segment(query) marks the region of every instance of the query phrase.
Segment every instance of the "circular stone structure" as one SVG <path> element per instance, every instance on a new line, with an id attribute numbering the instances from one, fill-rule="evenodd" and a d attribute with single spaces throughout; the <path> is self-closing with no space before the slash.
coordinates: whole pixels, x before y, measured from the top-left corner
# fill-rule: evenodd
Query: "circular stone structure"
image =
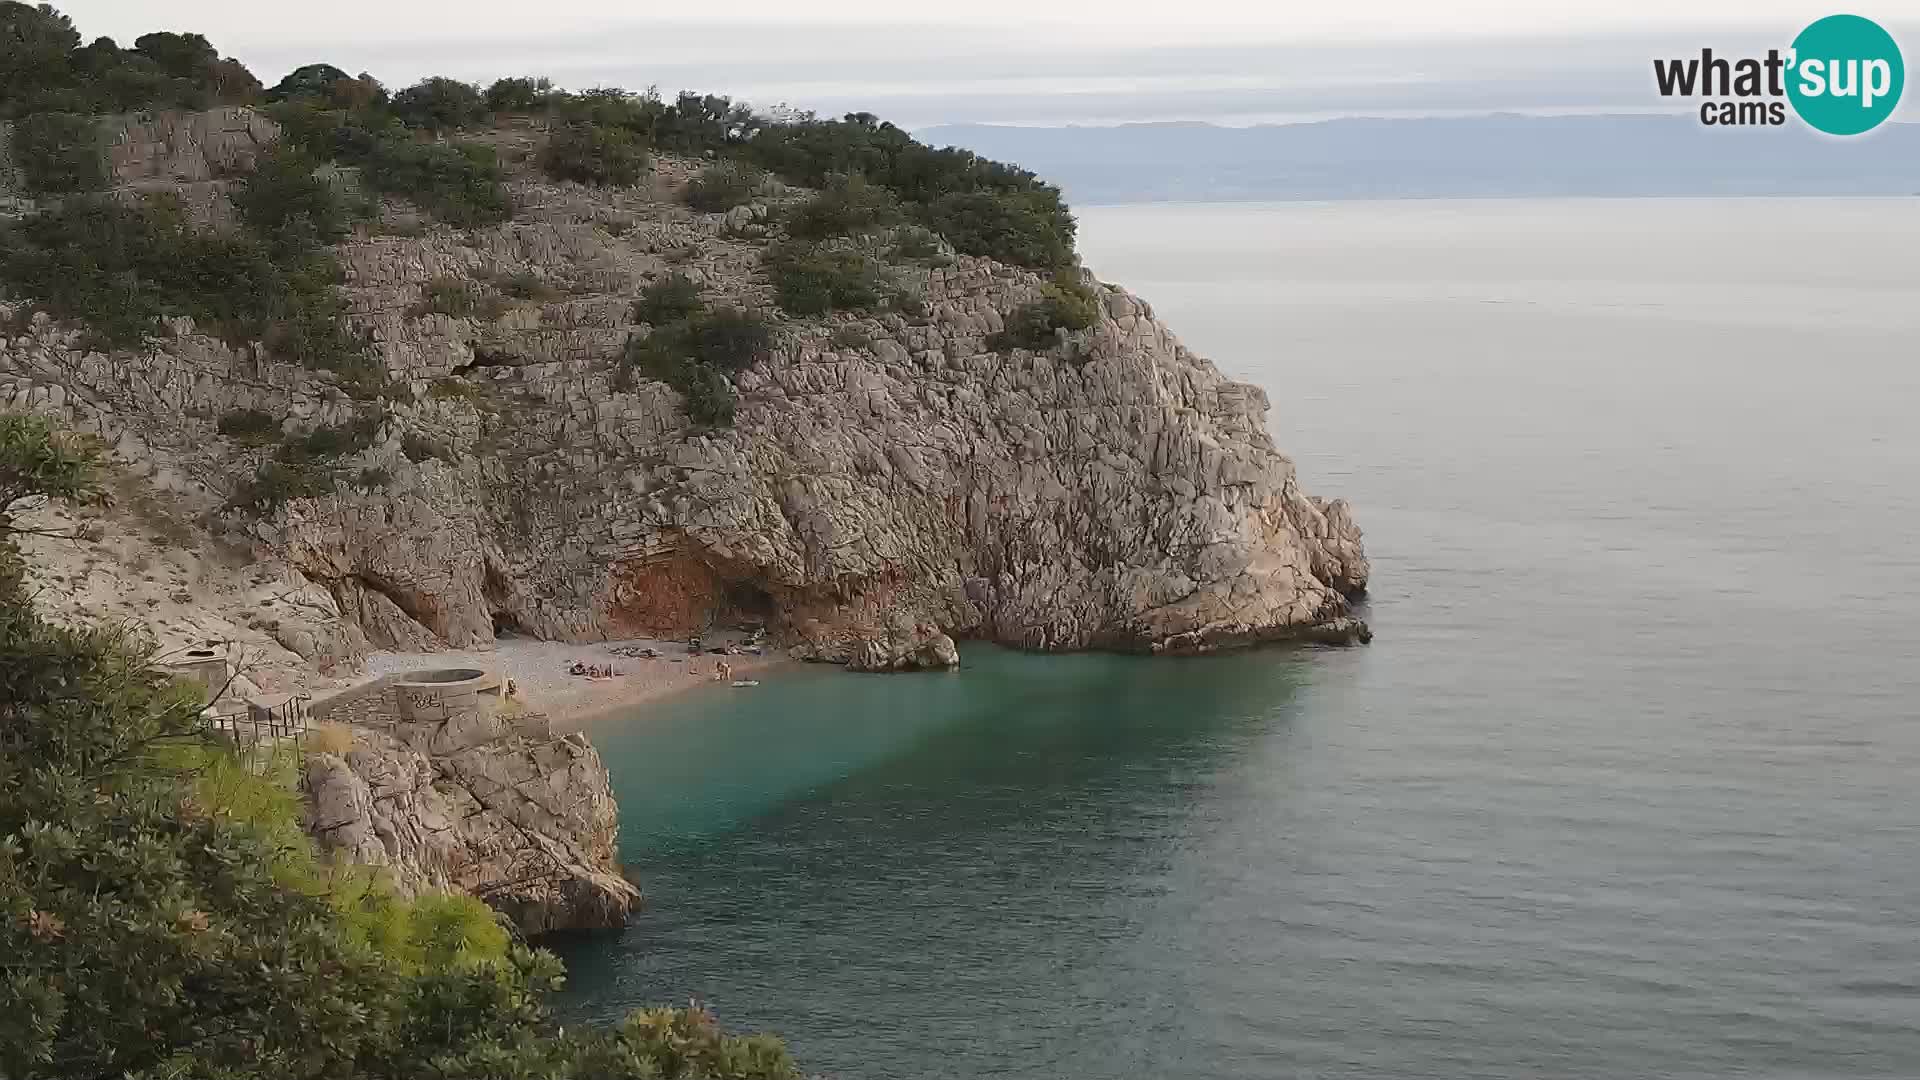
<path id="1" fill-rule="evenodd" d="M 402 720 L 443 721 L 471 714 L 490 715 L 496 711 L 500 701 L 502 681 L 497 673 L 475 668 L 451 668 L 409 672 L 397 676 L 393 683 L 397 713 Z"/>

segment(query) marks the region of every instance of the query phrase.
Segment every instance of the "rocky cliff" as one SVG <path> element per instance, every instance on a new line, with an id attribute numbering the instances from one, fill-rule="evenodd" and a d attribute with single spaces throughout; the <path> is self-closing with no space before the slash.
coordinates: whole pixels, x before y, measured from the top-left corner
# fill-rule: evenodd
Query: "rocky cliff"
<path id="1" fill-rule="evenodd" d="M 384 868 L 401 891 L 458 890 L 479 897 L 511 918 L 526 933 L 622 926 L 640 899 L 638 890 L 616 872 L 617 813 L 604 763 L 583 734 L 553 736 L 539 716 L 499 720 L 474 714 L 475 723 L 373 722 L 351 727 L 352 745 L 307 756 L 302 783 L 308 806 L 307 828 L 322 848 L 362 864 Z M 328 711 L 330 721 L 344 719 L 355 709 L 351 703 Z"/>
<path id="2" fill-rule="evenodd" d="M 227 524 L 329 596 L 351 632 L 314 648 L 472 646 L 502 631 L 570 639 L 692 634 L 718 621 L 761 620 L 800 655 L 889 669 L 946 633 L 1029 648 L 1194 651 L 1275 638 L 1353 639 L 1366 633 L 1347 613 L 1368 575 L 1359 532 L 1345 503 L 1309 497 L 1265 430 L 1268 397 L 1183 347 L 1147 304 L 1116 286 L 1092 282 L 1099 318 L 1044 351 L 988 348 L 987 338 L 1047 283 L 1030 271 L 965 256 L 898 264 L 893 271 L 925 300 L 925 314 L 780 319 L 776 346 L 735 379 L 741 402 L 731 428 L 695 428 L 666 384 L 618 379 L 615 363 L 629 338 L 646 334 L 629 305 L 642 286 L 673 271 L 694 279 L 712 302 L 774 310 L 761 258 L 783 204 L 805 194 L 776 186 L 727 214 L 696 214 L 675 197 L 691 166 L 660 159 L 643 185 L 611 191 L 545 182 L 523 166 L 513 178 L 514 221 L 474 232 L 425 225 L 406 205 L 386 204 L 381 227 L 340 246 L 354 325 L 369 339 L 394 389 L 377 402 L 353 399 L 332 376 L 276 362 L 257 346 L 233 346 L 176 320 L 168 338 L 139 351 L 89 352 L 84 331 L 5 311 L 22 331 L 0 343 L 0 405 L 39 407 L 128 442 L 208 497 L 232 491 L 271 451 L 220 438 L 216 423 L 234 410 L 261 410 L 291 434 L 359 420 L 375 425 L 332 494 L 293 500 L 263 519 L 230 513 Z M 130 124 L 115 142 L 114 164 L 125 185 L 147 187 L 173 176 L 214 202 L 231 158 L 272 135 L 257 116 Z M 454 318 L 421 304 L 429 284 L 449 280 L 522 285 L 485 314 Z M 510 161 L 528 159 L 545 135 L 531 126 L 490 133 Z"/>

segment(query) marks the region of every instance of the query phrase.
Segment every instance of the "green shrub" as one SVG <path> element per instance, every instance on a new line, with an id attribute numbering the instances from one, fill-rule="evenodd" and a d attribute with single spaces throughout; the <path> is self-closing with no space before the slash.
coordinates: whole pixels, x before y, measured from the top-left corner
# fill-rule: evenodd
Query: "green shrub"
<path id="1" fill-rule="evenodd" d="M 262 445 L 276 441 L 280 431 L 279 422 L 269 414 L 260 410 L 232 410 L 218 420 L 217 429 L 221 435 L 246 445 Z"/>
<path id="2" fill-rule="evenodd" d="M 772 326 L 756 313 L 729 307 L 724 307 L 689 318 L 679 330 L 688 352 L 694 359 L 729 372 L 747 367 L 767 351 L 772 342 Z"/>
<path id="3" fill-rule="evenodd" d="M 14 125 L 12 140 L 13 154 L 28 192 L 38 195 L 61 195 L 100 190 L 109 184 L 105 152 L 96 123 L 92 118 L 68 113 L 49 112 L 25 116 Z"/>
<path id="4" fill-rule="evenodd" d="M 314 63 L 297 67 L 263 95 L 267 102 L 276 103 L 296 98 L 307 97 L 337 108 L 353 108 L 361 96 L 356 94 L 340 95 L 339 90 L 343 85 L 355 82 L 344 70 L 327 63 Z"/>
<path id="5" fill-rule="evenodd" d="M 731 426 L 736 410 L 737 396 L 731 382 L 725 373 L 710 364 L 695 363 L 688 366 L 686 374 L 675 386 L 682 393 L 684 407 L 690 418 L 698 424 L 711 427 Z"/>
<path id="6" fill-rule="evenodd" d="M 0 120 L 51 111 L 91 115 L 162 108 L 205 109 L 217 104 L 246 104 L 258 99 L 260 84 L 244 66 L 220 56 L 200 34 L 143 34 L 132 49 L 122 49 L 110 38 L 100 37 L 85 45 L 70 19 L 49 6 L 8 2 L 0 3 Z"/>
<path id="7" fill-rule="evenodd" d="M 484 103 L 487 110 L 498 113 L 527 113 L 543 107 L 554 93 L 551 81 L 545 78 L 510 77 L 498 79 L 488 87 L 484 95 Z"/>
<path id="8" fill-rule="evenodd" d="M 282 252 L 301 253 L 312 247 L 336 243 L 347 234 L 350 224 L 343 199 L 334 187 L 314 174 L 318 164 L 297 145 L 279 141 L 257 159 L 254 171 L 240 180 L 229 195 L 242 220 Z"/>
<path id="9" fill-rule="evenodd" d="M 978 191 L 943 195 L 920 207 L 917 213 L 921 223 L 942 234 L 959 252 L 989 257 L 1014 265 L 1053 269 L 1072 263 L 1075 225 L 1052 188 L 1038 191 L 1016 192 Z"/>
<path id="10" fill-rule="evenodd" d="M 726 426 L 731 424 L 735 410 L 736 395 L 726 373 L 714 365 L 695 359 L 684 335 L 676 332 L 679 326 L 631 342 L 614 377 L 615 390 L 630 390 L 636 372 L 669 385 L 682 395 L 684 410 L 695 423 L 704 426 Z"/>
<path id="11" fill-rule="evenodd" d="M 793 315 L 819 315 L 836 309 L 863 310 L 877 307 L 883 299 L 885 283 L 880 264 L 858 252 L 809 243 L 787 242 L 768 249 L 765 260 L 782 308 Z"/>
<path id="12" fill-rule="evenodd" d="M 615 390 L 629 390 L 636 372 L 668 384 L 681 393 L 689 418 L 704 426 L 724 426 L 732 423 L 737 398 L 728 374 L 746 367 L 765 353 L 772 343 L 772 326 L 758 314 L 733 308 L 720 308 L 661 326 L 645 338 L 631 339 L 613 380 Z"/>
<path id="13" fill-rule="evenodd" d="M 555 133 L 541 151 L 540 166 L 550 179 L 602 186 L 631 186 L 638 183 L 649 167 L 647 155 L 641 145 L 631 133 L 622 128 L 584 124 L 569 126 Z"/>
<path id="14" fill-rule="evenodd" d="M 501 183 L 502 175 L 496 152 L 486 145 L 419 142 L 394 116 L 376 109 L 354 110 L 327 107 L 327 103 L 310 98 L 294 98 L 275 105 L 267 111 L 283 127 L 282 141 L 297 145 L 317 161 L 335 161 L 360 166 L 362 183 L 372 191 L 406 197 L 441 220 L 466 229 L 496 224 L 511 217 L 511 204 Z"/>
<path id="15" fill-rule="evenodd" d="M 527 301 L 544 302 L 556 299 L 562 295 L 560 290 L 532 271 L 518 271 L 511 273 L 483 273 L 479 275 L 501 293 L 512 298 Z"/>
<path id="16" fill-rule="evenodd" d="M 251 478 L 240 486 L 229 500 L 230 507 L 269 514 L 293 499 L 322 497 L 333 492 L 332 471 L 309 464 L 274 460 L 262 463 Z"/>
<path id="17" fill-rule="evenodd" d="M 1057 188 L 1040 182 L 1032 173 L 954 147 L 936 149 L 917 142 L 906 131 L 867 114 L 852 114 L 839 121 L 805 121 L 770 125 L 758 131 L 740 151 L 746 158 L 796 183 L 825 187 L 836 174 L 858 174 L 897 197 L 908 216 L 946 236 L 958 251 L 1049 270 L 1071 264 L 1075 224 Z"/>
<path id="18" fill-rule="evenodd" d="M 894 256 L 902 260 L 934 266 L 949 266 L 953 261 L 941 245 L 939 235 L 922 226 L 903 226 L 897 235 L 893 250 Z"/>
<path id="19" fill-rule="evenodd" d="M 654 281 L 643 289 L 640 297 L 633 305 L 633 314 L 637 320 L 658 327 L 685 319 L 700 311 L 703 306 L 698 285 L 688 277 L 675 273 Z"/>
<path id="20" fill-rule="evenodd" d="M 282 461 L 296 466 L 358 453 L 370 447 L 383 419 L 378 414 L 367 413 L 343 424 L 317 427 L 303 435 L 291 438 L 283 442 L 277 456 Z"/>
<path id="21" fill-rule="evenodd" d="M 286 252 L 249 233 L 202 230 L 191 224 L 176 200 L 157 197 L 131 205 L 111 200 L 87 201 L 28 218 L 0 230 L 0 278 L 16 296 L 36 300 L 59 319 L 82 319 L 111 346 L 133 345 L 156 331 L 162 315 L 184 315 L 235 340 L 260 340 L 278 355 L 314 367 L 348 370 L 365 360 L 360 346 L 346 337 L 343 328 L 344 303 L 337 290 L 340 268 L 325 251 Z"/>
<path id="22" fill-rule="evenodd" d="M 697 211 L 709 213 L 724 212 L 750 201 L 766 181 L 765 171 L 737 162 L 722 162 L 705 168 L 687 183 L 682 196 L 686 204 Z"/>
<path id="23" fill-rule="evenodd" d="M 1002 351 L 1015 347 L 1039 350 L 1049 348 L 1057 341 L 1057 330 L 1078 331 L 1092 326 L 1099 318 L 1098 298 L 1071 273 L 1061 272 L 1052 283 L 1044 287 L 1042 298 L 1021 306 L 1008 316 L 1001 332 L 989 338 L 986 344 L 991 349 Z"/>
<path id="24" fill-rule="evenodd" d="M 407 197 L 441 220 L 458 227 L 469 228 L 498 224 L 511 217 L 511 204 L 502 185 L 498 158 L 490 147 L 471 145 L 424 144 L 400 139 L 382 139 L 363 164 L 362 178 L 375 190 Z"/>
<path id="25" fill-rule="evenodd" d="M 446 77 L 432 77 L 396 93 L 391 100 L 391 112 L 406 126 L 438 134 L 445 131 L 483 125 L 489 116 L 481 90 L 474 85 Z"/>
<path id="26" fill-rule="evenodd" d="M 897 198 L 886 188 L 873 184 L 856 175 L 851 177 L 835 177 L 824 190 L 790 210 L 785 221 L 789 233 L 796 238 L 810 240 L 851 236 L 890 226 L 901 219 L 901 210 Z"/>

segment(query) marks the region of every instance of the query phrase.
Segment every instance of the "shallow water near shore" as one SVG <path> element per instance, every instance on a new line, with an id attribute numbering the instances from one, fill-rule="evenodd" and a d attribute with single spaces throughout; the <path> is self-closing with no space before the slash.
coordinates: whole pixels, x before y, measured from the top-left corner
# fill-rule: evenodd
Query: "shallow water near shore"
<path id="1" fill-rule="evenodd" d="M 1920 1076 L 1920 467 L 1919 200 L 1587 200 L 1098 208 L 1081 212 L 1087 263 L 1150 300 L 1193 348 L 1272 395 L 1270 429 L 1312 493 L 1352 498 L 1374 560 L 1370 648 L 1277 650 L 1188 659 L 1024 655 L 966 642 L 961 673 L 891 676 L 784 670 L 757 689 L 684 695 L 593 727 L 623 808 L 623 856 L 652 904 L 628 932 L 562 940 L 573 1016 L 611 1018 L 638 1004 L 705 999 L 731 1027 L 783 1033 L 809 1072 L 846 1077 Z"/>

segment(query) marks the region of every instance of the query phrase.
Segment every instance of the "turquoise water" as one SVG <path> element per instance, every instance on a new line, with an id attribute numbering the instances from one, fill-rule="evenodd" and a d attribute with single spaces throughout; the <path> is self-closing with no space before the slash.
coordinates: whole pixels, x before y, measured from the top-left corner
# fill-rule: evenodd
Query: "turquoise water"
<path id="1" fill-rule="evenodd" d="M 848 1078 L 1920 1076 L 1920 553 L 1920 375 L 1915 368 L 1920 203 L 1909 201 L 1685 201 L 1099 208 L 1082 214 L 1089 264 L 1148 297 L 1196 348 L 1271 391 L 1275 439 L 1298 458 L 1308 490 L 1353 497 L 1376 564 L 1372 647 L 1173 660 L 1025 656 L 967 643 L 961 673 L 881 677 L 799 668 L 748 692 L 703 691 L 595 729 L 623 807 L 623 853 L 653 904 L 628 932 L 563 941 L 581 1016 L 700 996 L 733 1026 L 782 1032 L 811 1071 Z"/>

